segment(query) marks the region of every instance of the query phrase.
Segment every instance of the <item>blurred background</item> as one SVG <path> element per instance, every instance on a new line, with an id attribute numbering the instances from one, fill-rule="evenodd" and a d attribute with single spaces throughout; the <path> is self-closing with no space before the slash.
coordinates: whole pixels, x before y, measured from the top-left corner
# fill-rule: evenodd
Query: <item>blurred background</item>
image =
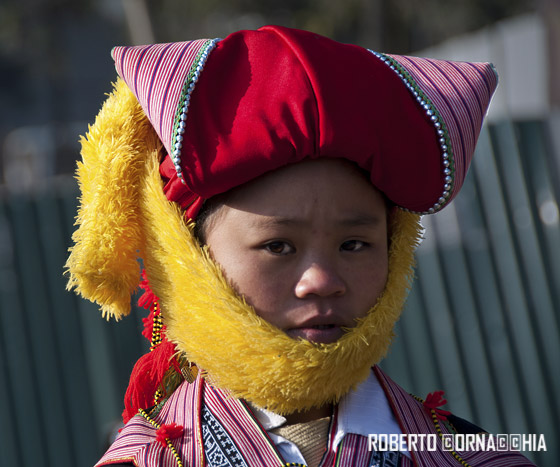
<path id="1" fill-rule="evenodd" d="M 493 62 L 500 73 L 500 85 L 480 139 L 474 163 L 461 194 L 450 208 L 425 220 L 426 237 L 418 252 L 418 279 L 412 291 L 391 352 L 382 365 L 393 379 L 421 398 L 436 389 L 445 389 L 451 410 L 494 433 L 544 433 L 548 452 L 525 453 L 541 466 L 558 466 L 559 451 L 560 389 L 560 230 L 558 204 L 560 197 L 560 6 L 559 0 L 287 0 L 280 2 L 265 0 L 0 0 L 0 396 L 3 418 L 0 428 L 0 466 L 93 466 L 118 427 L 123 395 L 134 361 L 148 348 L 140 334 L 143 309 L 119 323 L 105 323 L 95 306 L 66 292 L 62 274 L 76 211 L 77 186 L 72 176 L 79 153 L 79 137 L 93 120 L 116 76 L 109 52 L 113 46 L 225 36 L 236 30 L 276 24 L 312 30 L 337 40 L 361 45 L 378 51 Z"/>

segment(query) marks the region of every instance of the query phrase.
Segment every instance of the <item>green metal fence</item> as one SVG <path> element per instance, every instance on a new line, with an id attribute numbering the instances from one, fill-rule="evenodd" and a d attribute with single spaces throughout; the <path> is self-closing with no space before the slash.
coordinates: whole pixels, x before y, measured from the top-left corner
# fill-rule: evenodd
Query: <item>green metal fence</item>
<path id="1" fill-rule="evenodd" d="M 101 319 L 96 306 L 65 291 L 65 280 L 62 273 L 75 215 L 77 190 L 75 183 L 68 183 L 54 185 L 50 191 L 28 196 L 4 197 L 0 205 L 0 398 L 3 402 L 3 422 L 0 426 L 0 463 L 1 467 L 24 466 L 92 466 L 106 447 L 111 424 L 118 420 L 125 388 L 133 363 L 145 350 L 140 333 L 138 313 L 119 323 L 107 323 Z"/>
<path id="2" fill-rule="evenodd" d="M 410 391 L 423 395 L 436 389 L 444 389 L 454 412 L 495 433 L 544 434 L 548 452 L 526 454 L 541 465 L 557 465 L 560 409 L 557 395 L 560 389 L 560 227 L 558 213 L 560 161 L 558 148 L 553 148 L 552 122 L 528 121 L 515 123 L 505 122 L 491 126 L 482 132 L 472 168 L 461 193 L 450 207 L 436 216 L 425 218 L 426 239 L 418 252 L 418 277 L 397 330 L 398 336 L 390 356 L 382 365 Z"/>
<path id="3" fill-rule="evenodd" d="M 497 123 L 483 130 L 471 172 L 455 204 L 435 216 L 425 218 L 426 238 L 418 252 L 418 277 L 397 330 L 397 338 L 383 367 L 410 392 L 423 396 L 436 389 L 445 389 L 451 411 L 495 433 L 544 433 L 549 452 L 526 454 L 543 466 L 556 466 L 560 453 L 558 448 L 560 411 L 557 395 L 560 391 L 560 226 L 558 214 L 560 195 L 560 149 L 553 144 L 560 127 L 551 120 Z M 115 422 L 119 419 L 125 387 L 134 362 L 147 348 L 140 334 L 142 313 L 134 309 L 132 316 L 118 323 L 103 322 L 95 306 L 67 293 L 62 273 L 75 217 L 77 190 L 73 182 L 55 183 L 49 191 L 19 197 L 5 195 L 0 198 L 0 400 L 4 402 L 0 428 L 0 466 L 49 467 L 91 466 L 103 452 Z"/>

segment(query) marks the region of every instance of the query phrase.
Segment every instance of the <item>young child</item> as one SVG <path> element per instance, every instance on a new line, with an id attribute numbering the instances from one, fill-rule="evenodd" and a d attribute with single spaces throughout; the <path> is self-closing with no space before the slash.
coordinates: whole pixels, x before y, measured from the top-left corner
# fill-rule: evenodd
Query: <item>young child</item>
<path id="1" fill-rule="evenodd" d="M 386 353 L 412 279 L 413 255 L 420 237 L 419 215 L 437 212 L 451 201 L 462 185 L 497 78 L 490 64 L 451 62 L 381 54 L 302 31 L 275 26 L 231 34 L 226 39 L 116 48 L 112 52 L 120 78 L 85 139 L 77 175 L 83 195 L 69 263 L 70 287 L 101 306 L 104 316 L 119 319 L 130 311 L 130 297 L 139 283 L 138 257 L 144 262 L 142 305 L 152 310 L 144 333 L 152 342 L 151 351 L 136 364 L 125 399 L 125 429 L 97 465 L 176 466 L 245 466 L 320 465 L 361 466 L 532 465 L 517 452 L 445 450 L 441 440 L 449 433 L 478 433 L 481 429 L 440 409 L 441 393 L 422 401 L 410 396 L 375 366 Z M 412 445 L 370 445 L 368 435 L 431 435 L 435 450 Z"/>

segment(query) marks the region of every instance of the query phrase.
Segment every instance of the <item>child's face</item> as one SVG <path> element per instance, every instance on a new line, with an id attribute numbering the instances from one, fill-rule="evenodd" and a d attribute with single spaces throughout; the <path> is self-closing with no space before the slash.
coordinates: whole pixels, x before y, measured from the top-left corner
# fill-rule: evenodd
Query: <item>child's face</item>
<path id="1" fill-rule="evenodd" d="M 344 334 L 343 328 L 354 327 L 358 318 L 364 317 L 384 290 L 388 272 L 387 214 L 384 197 L 347 161 L 320 159 L 301 162 L 272 172 L 232 191 L 223 204 L 210 218 L 206 232 L 206 241 L 215 260 L 221 265 L 226 276 L 239 293 L 243 295 L 261 317 L 286 332 L 289 336 L 321 343 L 332 343 Z"/>

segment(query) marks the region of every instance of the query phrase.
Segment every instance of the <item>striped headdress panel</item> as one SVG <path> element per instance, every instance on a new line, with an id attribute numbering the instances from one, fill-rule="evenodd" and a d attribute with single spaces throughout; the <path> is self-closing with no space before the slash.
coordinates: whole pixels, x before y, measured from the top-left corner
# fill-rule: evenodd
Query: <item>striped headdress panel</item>
<path id="1" fill-rule="evenodd" d="M 192 91 L 207 55 L 203 55 L 209 44 L 215 41 L 204 39 L 191 41 L 140 46 L 115 47 L 112 52 L 117 71 L 137 97 L 140 104 L 148 117 L 169 154 L 173 153 L 176 136 L 176 123 L 186 96 Z"/>
<path id="2" fill-rule="evenodd" d="M 389 54 L 387 56 L 402 67 L 435 108 L 443 120 L 440 132 L 443 146 L 442 151 L 447 151 L 451 157 L 451 167 L 452 187 L 445 205 L 459 192 L 471 161 L 482 124 L 492 96 L 498 84 L 497 74 L 492 64 L 485 63 L 450 61 Z"/>

